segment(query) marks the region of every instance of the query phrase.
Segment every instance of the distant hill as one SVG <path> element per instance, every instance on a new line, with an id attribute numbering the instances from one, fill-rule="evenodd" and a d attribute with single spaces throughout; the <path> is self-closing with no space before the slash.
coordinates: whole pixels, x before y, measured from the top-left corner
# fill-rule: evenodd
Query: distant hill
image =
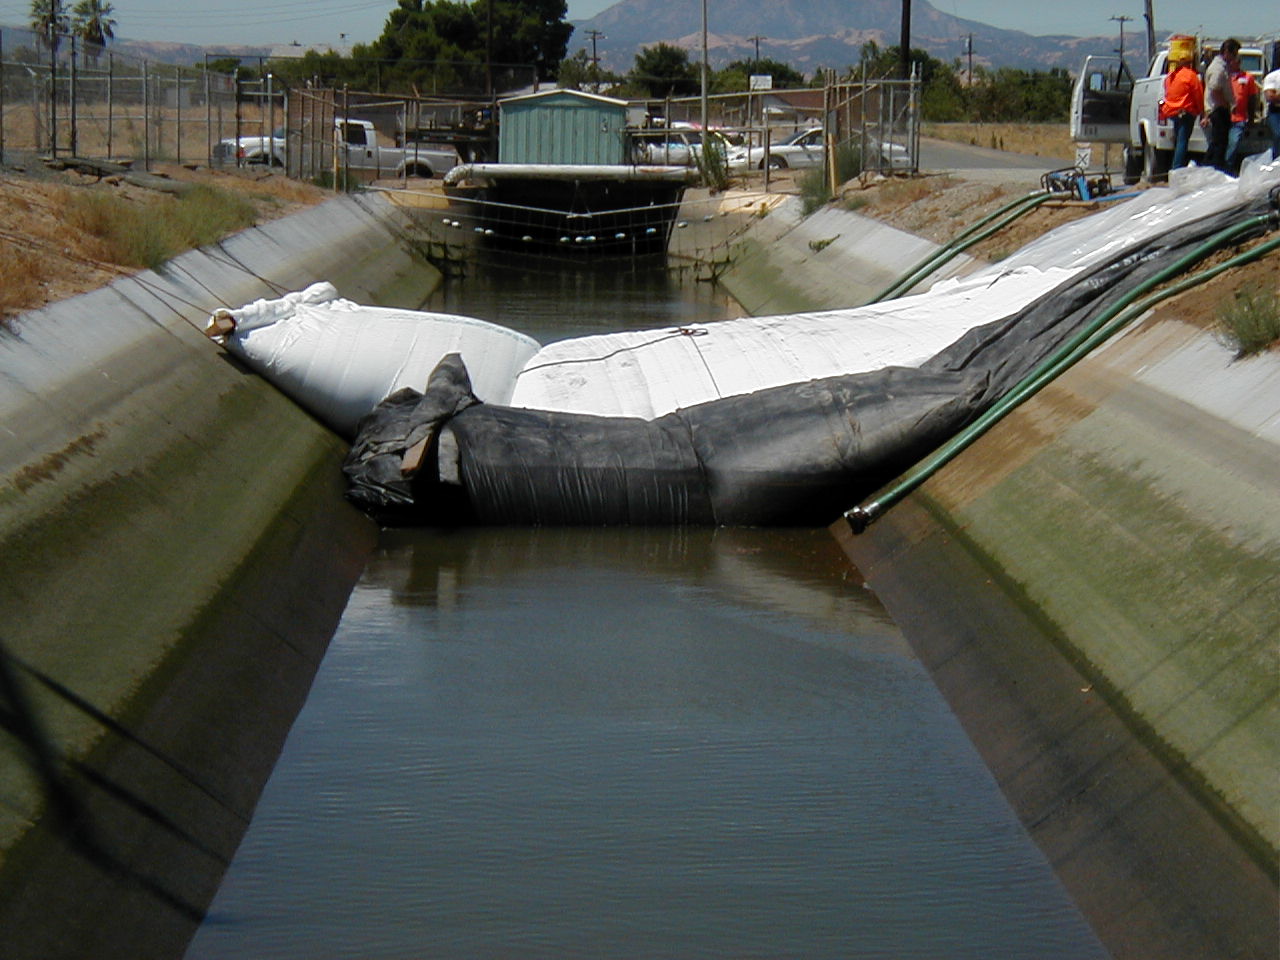
<path id="1" fill-rule="evenodd" d="M 257 58 L 270 55 L 274 47 L 253 45 L 207 46 L 187 43 L 118 39 L 110 43 L 109 49 L 113 52 L 140 59 L 179 66 L 194 65 L 203 66 L 207 57 L 212 58 L 230 56 L 242 58 L 247 65 Z"/>
<path id="2" fill-rule="evenodd" d="M 821 67 L 842 68 L 859 61 L 861 45 L 872 40 L 882 48 L 899 44 L 901 0 L 717 0 L 708 9 L 708 58 L 714 67 L 755 56 L 754 35 L 761 35 L 760 55 L 786 62 L 809 75 Z M 912 0 L 911 44 L 948 63 L 958 59 L 967 64 L 967 39 L 971 34 L 974 66 L 1077 69 L 1086 54 L 1111 52 L 1117 37 L 1034 36 L 944 14 L 924 0 Z M 568 50 L 591 49 L 587 30 L 599 30 L 604 34 L 595 47 L 603 67 L 622 73 L 630 69 L 640 48 L 664 42 L 690 50 L 692 60 L 701 61 L 701 5 L 660 0 L 622 0 L 592 18 L 578 22 Z M 1140 48 L 1140 38 L 1134 35 L 1134 50 Z"/>

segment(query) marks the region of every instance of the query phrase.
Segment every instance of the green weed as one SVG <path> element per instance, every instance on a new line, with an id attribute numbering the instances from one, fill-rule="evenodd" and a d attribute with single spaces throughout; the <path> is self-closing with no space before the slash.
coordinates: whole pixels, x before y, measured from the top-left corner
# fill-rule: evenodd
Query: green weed
<path id="1" fill-rule="evenodd" d="M 1221 342 L 1236 351 L 1236 360 L 1262 351 L 1280 340 L 1280 293 L 1257 281 L 1240 287 L 1231 299 L 1219 306 L 1217 332 Z"/>

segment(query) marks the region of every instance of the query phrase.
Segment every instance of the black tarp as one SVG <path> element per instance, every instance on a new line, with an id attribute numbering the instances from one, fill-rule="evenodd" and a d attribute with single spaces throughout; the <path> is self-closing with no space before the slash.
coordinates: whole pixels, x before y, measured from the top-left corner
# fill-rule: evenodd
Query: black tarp
<path id="1" fill-rule="evenodd" d="M 976 327 L 917 368 L 894 367 L 760 390 L 679 410 L 651 421 L 510 408 L 480 403 L 471 395 L 459 357 L 443 361 L 424 395 L 399 390 L 366 419 L 345 468 L 352 482 L 350 496 L 385 521 L 406 523 L 821 525 L 890 481 L 975 419 L 1109 305 L 1231 223 L 1267 210 L 1265 199 L 1186 224 L 1068 280 L 1013 315 Z M 440 450 L 440 432 L 451 482 L 440 482 L 434 455 L 415 478 L 398 476 L 399 455 L 429 432 Z"/>

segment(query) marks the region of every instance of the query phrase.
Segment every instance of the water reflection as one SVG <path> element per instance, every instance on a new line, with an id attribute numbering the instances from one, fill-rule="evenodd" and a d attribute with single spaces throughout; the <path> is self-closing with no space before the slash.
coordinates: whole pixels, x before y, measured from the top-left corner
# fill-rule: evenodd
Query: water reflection
<path id="1" fill-rule="evenodd" d="M 676 957 L 1089 958 L 1101 953 L 873 596 L 847 581 L 847 569 L 824 531 L 629 531 L 571 529 L 389 532 L 356 591 L 213 913 L 188 953 L 191 958 L 375 957 L 668 958 Z"/>
<path id="2" fill-rule="evenodd" d="M 422 308 L 473 316 L 516 329 L 545 344 L 559 339 L 631 329 L 672 326 L 743 316 L 745 311 L 719 286 L 694 280 L 691 272 L 668 269 L 661 258 L 584 264 L 572 270 L 550 269 L 546 260 L 511 255 L 499 268 L 483 264 L 472 268 L 465 277 L 447 279 Z"/>

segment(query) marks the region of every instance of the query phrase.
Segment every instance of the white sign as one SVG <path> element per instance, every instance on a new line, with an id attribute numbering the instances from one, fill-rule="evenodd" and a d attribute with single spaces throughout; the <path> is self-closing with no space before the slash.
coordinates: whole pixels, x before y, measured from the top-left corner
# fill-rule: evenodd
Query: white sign
<path id="1" fill-rule="evenodd" d="M 772 90 L 772 75 L 750 75 L 749 80 L 749 90 L 754 91 L 767 91 Z"/>
<path id="2" fill-rule="evenodd" d="M 1080 168 L 1086 170 L 1091 166 L 1092 160 L 1092 149 L 1091 145 L 1083 145 L 1077 144 L 1076 147 L 1075 165 Z"/>

